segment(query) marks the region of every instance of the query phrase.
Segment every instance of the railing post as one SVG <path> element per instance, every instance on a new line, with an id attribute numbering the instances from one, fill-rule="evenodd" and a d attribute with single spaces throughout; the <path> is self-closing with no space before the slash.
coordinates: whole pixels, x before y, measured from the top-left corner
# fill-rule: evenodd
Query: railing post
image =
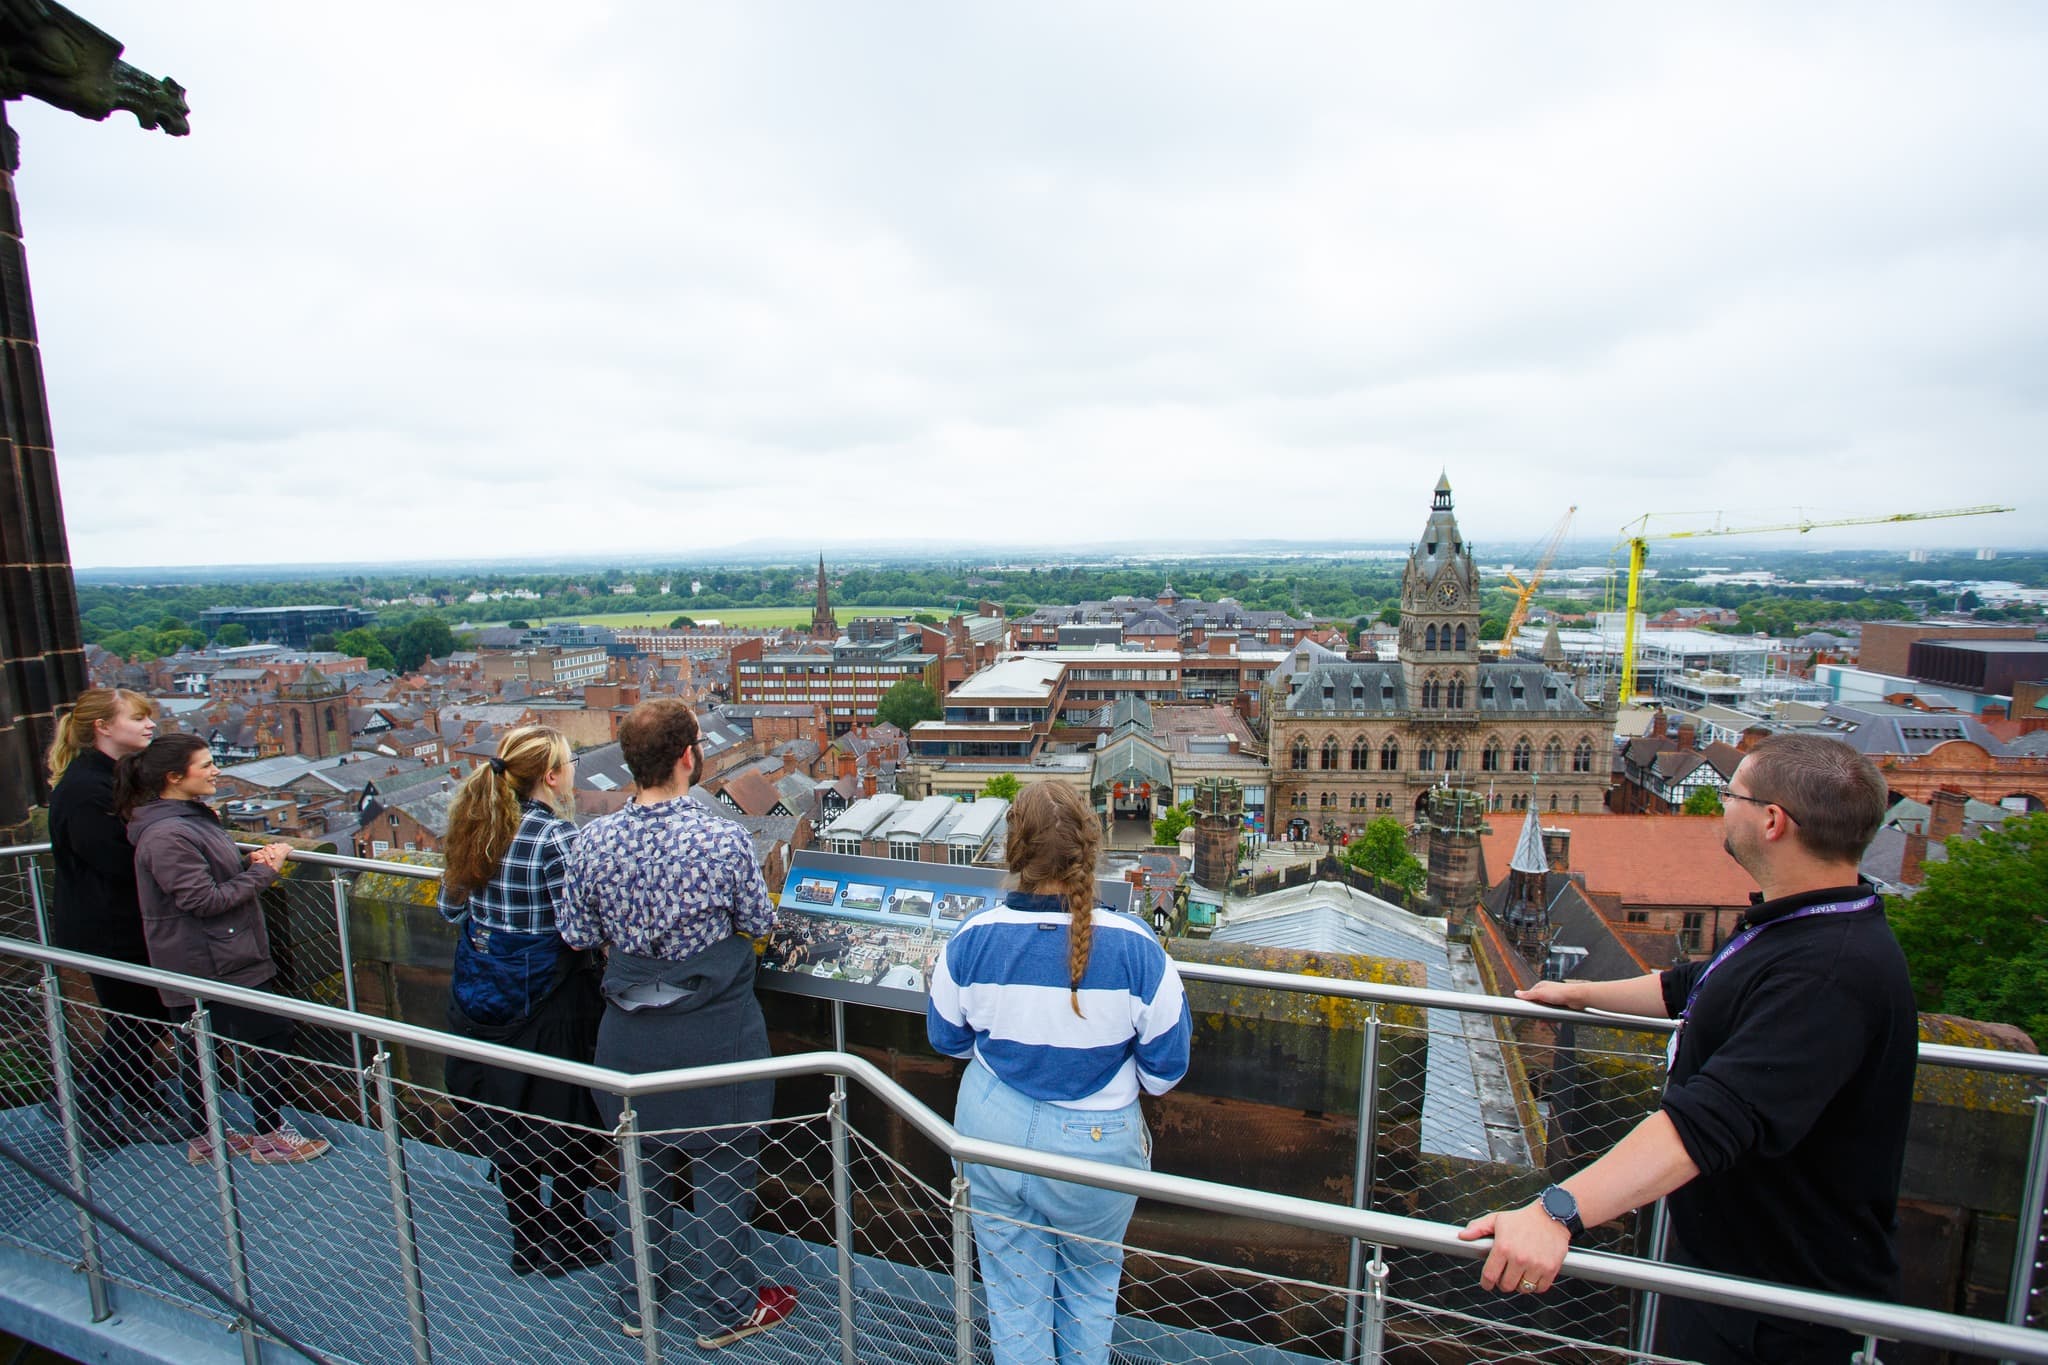
<path id="1" fill-rule="evenodd" d="M 1863 1347 L 1852 1354 L 1851 1365 L 1881 1365 L 1878 1352 L 1879 1339 L 1874 1336 L 1865 1336 Z"/>
<path id="2" fill-rule="evenodd" d="M 1635 1350 L 1647 1354 L 1653 1351 L 1659 1314 L 1660 1296 L 1653 1292 L 1643 1291 L 1640 1300 L 1640 1311 L 1636 1327 Z M 1669 1228 L 1669 1215 L 1666 1200 L 1660 1198 L 1652 1205 L 1649 1260 L 1661 1263 L 1667 1258 Z"/>
<path id="3" fill-rule="evenodd" d="M 38 942 L 45 947 L 52 946 L 47 908 L 44 896 L 39 865 L 34 854 L 25 855 L 26 877 Z"/>
<path id="4" fill-rule="evenodd" d="M 641 1158 L 642 1143 L 631 1099 L 624 1097 L 617 1132 L 622 1176 L 626 1197 L 634 1279 L 639 1306 L 642 1345 L 646 1365 L 660 1365 L 659 1325 Z"/>
<path id="5" fill-rule="evenodd" d="M 343 992 L 344 1006 L 353 1017 L 359 1010 L 353 966 L 349 902 L 349 884 L 338 875 L 331 882 Z M 360 1125 L 367 1128 L 371 1123 L 362 1033 L 352 1029 L 350 1034 L 353 1064 L 355 1072 Z"/>
<path id="6" fill-rule="evenodd" d="M 393 1084 L 390 1053 L 380 1048 L 374 1061 L 379 1115 L 383 1133 L 398 1252 L 415 1365 L 430 1365 L 432 1353 L 403 1143 Z"/>
<path id="7" fill-rule="evenodd" d="M 973 1365 L 973 1253 L 968 1183 L 964 1176 L 956 1175 L 952 1182 L 950 1204 L 952 1215 L 953 1250 L 953 1288 L 955 1319 L 955 1365 Z"/>
<path id="8" fill-rule="evenodd" d="M 2021 1206 L 2016 1210 L 2014 1258 L 2009 1291 L 2007 1323 L 2026 1327 L 2034 1316 L 2032 1300 L 2037 1292 L 2035 1278 L 2040 1268 L 2044 1205 L 2048 1205 L 2048 1098 L 2037 1094 L 2028 1100 L 2033 1109 L 2031 1138 Z"/>
<path id="9" fill-rule="evenodd" d="M 1375 1166 L 1380 1038 L 1380 1009 L 1376 1003 L 1368 1007 L 1362 1048 L 1359 1081 L 1358 1121 L 1354 1163 L 1353 1207 L 1363 1210 L 1371 1208 L 1371 1190 Z M 1359 1297 L 1364 1269 L 1362 1244 L 1355 1238 L 1350 1242 L 1347 1284 L 1344 1357 L 1347 1361 L 1359 1358 Z M 1380 1264 L 1381 1248 L 1373 1248 L 1373 1263 Z"/>
<path id="10" fill-rule="evenodd" d="M 854 1279 L 851 1208 L 851 1189 L 846 1080 L 836 1073 L 828 1105 L 833 1173 L 835 1268 L 838 1289 L 840 1353 L 842 1365 L 856 1365 L 857 1351 L 854 1330 Z M 832 1003 L 835 1050 L 845 1051 L 844 1004 L 836 999 Z"/>
<path id="11" fill-rule="evenodd" d="M 90 1197 L 89 1176 L 85 1155 L 86 1135 L 80 1101 L 70 1062 L 68 1040 L 59 975 L 56 967 L 45 965 L 43 975 L 46 1022 L 54 1096 L 63 1132 L 72 1187 L 81 1197 Z M 82 1247 L 82 1267 L 86 1275 L 93 1322 L 105 1321 L 112 1313 L 100 1252 L 97 1225 L 90 1211 L 81 1206 L 77 1211 Z"/>
<path id="12" fill-rule="evenodd" d="M 222 1107 L 215 1038 L 210 1026 L 210 1016 L 202 1001 L 187 1023 L 197 1057 L 221 1219 L 227 1254 L 230 1288 L 239 1302 L 254 1305 Z M 260 1365 L 260 1351 L 251 1320 L 240 1314 L 236 1324 L 245 1365 Z"/>
<path id="13" fill-rule="evenodd" d="M 1381 1248 L 1375 1247 L 1373 1260 L 1368 1265 L 1361 1339 L 1360 1365 L 1379 1365 L 1383 1362 L 1386 1313 L 1386 1287 L 1390 1271 L 1384 1260 Z"/>

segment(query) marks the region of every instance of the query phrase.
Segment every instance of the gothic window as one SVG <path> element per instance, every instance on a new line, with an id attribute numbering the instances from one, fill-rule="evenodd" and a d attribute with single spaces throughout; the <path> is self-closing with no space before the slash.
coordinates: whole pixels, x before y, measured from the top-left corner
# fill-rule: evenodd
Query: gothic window
<path id="1" fill-rule="evenodd" d="M 1501 770 L 1502 746 L 1497 737 L 1489 737 L 1482 752 L 1482 771 L 1496 772 Z"/>
<path id="2" fill-rule="evenodd" d="M 1550 796 L 1549 801 L 1549 809 L 1554 812 L 1558 809 L 1559 798 L 1557 793 L 1553 792 Z"/>
<path id="3" fill-rule="evenodd" d="M 1339 746 L 1337 740 L 1333 737 L 1327 737 L 1320 749 L 1320 769 L 1325 770 L 1336 770 L 1339 766 Z"/>
<path id="4" fill-rule="evenodd" d="M 1436 709 L 1440 705 L 1441 695 L 1441 682 L 1433 676 L 1424 682 L 1422 690 L 1422 708 L 1427 709 Z"/>
<path id="5" fill-rule="evenodd" d="M 1324 792 L 1319 795 L 1318 807 L 1323 809 L 1327 809 L 1332 805 L 1333 797 L 1331 793 Z"/>
<path id="6" fill-rule="evenodd" d="M 1438 649 L 1437 636 L 1437 627 L 1431 623 L 1426 629 L 1424 649 L 1429 652 L 1434 652 Z"/>
<path id="7" fill-rule="evenodd" d="M 1571 808 L 1573 813 L 1579 813 L 1581 808 L 1581 798 L 1579 794 L 1574 794 L 1572 798 L 1572 806 Z"/>
<path id="8" fill-rule="evenodd" d="M 1463 752 L 1461 746 L 1454 742 L 1446 746 L 1444 753 L 1444 770 L 1448 772 L 1459 771 L 1462 767 Z"/>
<path id="9" fill-rule="evenodd" d="M 1527 796 L 1520 794 L 1516 794 L 1512 799 L 1512 808 L 1518 811 L 1526 808 Z"/>
<path id="10" fill-rule="evenodd" d="M 1512 753 L 1512 770 L 1516 772 L 1530 772 L 1532 765 L 1532 746 L 1527 738 L 1520 738 L 1515 744 Z M 1516 808 L 1521 809 L 1519 803 Z"/>
<path id="11" fill-rule="evenodd" d="M 293 710 L 291 714 L 293 738 L 295 748 L 303 744 L 303 724 L 301 715 L 297 710 Z"/>
<path id="12" fill-rule="evenodd" d="M 1350 753 L 1350 769 L 1357 771 L 1367 770 L 1370 766 L 1370 747 L 1368 741 L 1362 736 L 1354 741 Z"/>
<path id="13" fill-rule="evenodd" d="M 1392 798 L 1390 794 L 1382 792 L 1375 795 L 1375 808 L 1381 810 L 1392 809 Z"/>
<path id="14" fill-rule="evenodd" d="M 1417 767 L 1419 771 L 1431 771 L 1435 770 L 1436 754 L 1435 749 L 1430 744 L 1422 744 L 1417 751 Z"/>
<path id="15" fill-rule="evenodd" d="M 1391 736 L 1383 744 L 1380 751 L 1380 770 L 1385 771 L 1398 771 L 1400 766 L 1400 751 L 1398 743 Z"/>
<path id="16" fill-rule="evenodd" d="M 1572 761 L 1572 771 L 1576 773 L 1588 773 L 1592 771 L 1592 745 L 1590 739 L 1582 738 L 1574 750 Z"/>
<path id="17" fill-rule="evenodd" d="M 1556 773 L 1563 771 L 1564 759 L 1563 746 L 1559 740 L 1554 737 L 1546 744 L 1543 754 L 1543 773 Z"/>
<path id="18" fill-rule="evenodd" d="M 1448 689 L 1448 705 L 1450 709 L 1462 709 L 1465 705 L 1466 684 L 1462 679 L 1455 678 L 1450 681 Z"/>
<path id="19" fill-rule="evenodd" d="M 1467 650 L 1467 628 L 1461 624 L 1456 627 L 1455 636 L 1455 649 L 1460 652 Z"/>
<path id="20" fill-rule="evenodd" d="M 1290 750 L 1290 767 L 1295 770 L 1306 770 L 1309 765 L 1309 748 L 1305 738 L 1297 737 Z"/>

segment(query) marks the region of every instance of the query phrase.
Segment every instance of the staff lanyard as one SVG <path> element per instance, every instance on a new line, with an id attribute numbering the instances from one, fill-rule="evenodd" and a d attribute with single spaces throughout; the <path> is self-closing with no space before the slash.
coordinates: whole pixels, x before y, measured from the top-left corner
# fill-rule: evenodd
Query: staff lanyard
<path id="1" fill-rule="evenodd" d="M 1778 925 L 1810 917 L 1864 912 L 1878 907 L 1879 901 L 1875 895 L 1868 895 L 1849 901 L 1831 902 L 1801 908 L 1744 929 L 1728 942 L 1709 962 L 1692 984 L 1667 1047 L 1667 1073 L 1675 1064 L 1678 1042 L 1694 1004 L 1712 973 L 1765 931 Z"/>

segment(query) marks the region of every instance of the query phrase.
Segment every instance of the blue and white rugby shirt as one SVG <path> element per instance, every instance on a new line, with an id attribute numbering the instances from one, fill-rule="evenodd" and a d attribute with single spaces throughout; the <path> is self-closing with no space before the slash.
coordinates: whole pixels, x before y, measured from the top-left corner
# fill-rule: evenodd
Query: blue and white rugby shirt
<path id="1" fill-rule="evenodd" d="M 1181 980 L 1151 929 L 1130 916 L 1096 907 L 1090 954 L 1079 989 L 1080 1015 L 1071 1006 L 1068 954 L 1068 914 L 1061 896 L 1011 893 L 1006 903 L 969 916 L 948 943 L 933 973 L 927 1012 L 928 1037 L 935 1049 L 949 1056 L 977 1058 L 1008 1086 L 1034 1099 L 1083 1110 L 1118 1109 L 1135 1101 L 1141 1084 L 1147 1093 L 1164 1094 L 1182 1079 L 1189 1064 L 1191 1021 Z"/>

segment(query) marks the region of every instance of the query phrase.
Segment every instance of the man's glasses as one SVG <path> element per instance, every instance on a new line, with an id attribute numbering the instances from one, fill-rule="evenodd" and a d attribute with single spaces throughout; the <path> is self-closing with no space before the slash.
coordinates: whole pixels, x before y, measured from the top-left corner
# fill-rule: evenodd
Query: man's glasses
<path id="1" fill-rule="evenodd" d="M 1803 823 L 1796 815 L 1780 803 L 1766 800 L 1724 789 L 1721 794 L 1724 799 L 1735 800 L 1763 807 L 1775 806 L 1796 823 Z"/>

